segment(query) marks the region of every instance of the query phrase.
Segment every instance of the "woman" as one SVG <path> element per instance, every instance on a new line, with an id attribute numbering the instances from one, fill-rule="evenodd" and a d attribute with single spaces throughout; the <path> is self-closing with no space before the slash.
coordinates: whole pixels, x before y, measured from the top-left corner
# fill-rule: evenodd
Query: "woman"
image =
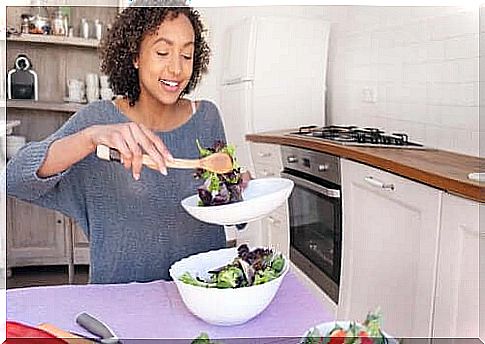
<path id="1" fill-rule="evenodd" d="M 164 163 L 174 156 L 184 158 L 199 158 L 196 139 L 204 146 L 211 146 L 217 140 L 225 140 L 223 125 L 216 106 L 208 101 L 191 102 L 182 96 L 194 89 L 208 65 L 209 49 L 202 35 L 203 29 L 198 12 L 188 7 L 129 7 L 120 14 L 102 45 L 102 71 L 108 75 L 114 92 L 124 96 L 113 101 L 97 101 L 86 106 L 69 119 L 59 130 L 43 141 L 29 143 L 7 165 L 7 194 L 59 211 L 75 219 L 86 233 L 90 241 L 91 257 L 90 283 L 115 283 L 169 279 L 168 269 L 173 262 L 195 253 L 226 247 L 224 227 L 199 222 L 186 213 L 180 206 L 180 200 L 195 193 L 201 182 L 194 179 L 192 170 L 171 170 L 168 174 Z M 98 159 L 93 152 L 100 143 L 121 151 L 124 165 Z M 157 163 L 159 171 L 141 167 L 143 151 Z"/>

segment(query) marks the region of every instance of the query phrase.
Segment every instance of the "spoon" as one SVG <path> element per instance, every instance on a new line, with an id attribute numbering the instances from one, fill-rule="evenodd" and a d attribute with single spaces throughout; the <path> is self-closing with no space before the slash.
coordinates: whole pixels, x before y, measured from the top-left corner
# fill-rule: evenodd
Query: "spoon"
<path id="1" fill-rule="evenodd" d="M 232 159 L 227 153 L 215 153 L 201 159 L 173 159 L 173 161 L 165 161 L 166 166 L 171 168 L 188 169 L 196 169 L 198 168 L 213 172 L 220 174 L 231 172 L 233 169 Z M 121 154 L 116 149 L 103 145 L 98 145 L 96 151 L 96 155 L 103 160 L 122 162 Z M 142 160 L 142 164 L 152 169 L 159 170 L 158 166 L 149 155 L 143 154 Z"/>

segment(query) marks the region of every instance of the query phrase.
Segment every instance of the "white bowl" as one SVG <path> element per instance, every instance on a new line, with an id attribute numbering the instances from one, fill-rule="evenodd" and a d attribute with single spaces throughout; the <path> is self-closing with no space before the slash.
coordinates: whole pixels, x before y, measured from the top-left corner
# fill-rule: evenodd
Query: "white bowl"
<path id="1" fill-rule="evenodd" d="M 198 206 L 199 199 L 198 194 L 188 197 L 181 201 L 182 207 L 192 216 L 204 222 L 222 225 L 232 225 L 254 221 L 259 219 L 269 214 L 280 206 L 287 200 L 291 193 L 294 185 L 293 181 L 283 178 L 262 178 L 250 180 L 247 187 L 243 192 L 243 201 L 234 203 L 214 206 Z"/>
<path id="2" fill-rule="evenodd" d="M 225 326 L 230 326 L 244 323 L 258 315 L 270 304 L 277 292 L 283 279 L 289 268 L 288 260 L 285 256 L 285 266 L 282 273 L 278 278 L 262 284 L 248 287 L 222 289 L 201 287 L 187 284 L 178 279 L 181 275 L 188 271 L 194 277 L 198 276 L 204 278 L 208 277 L 208 271 L 229 264 L 237 255 L 237 248 L 228 248 L 196 254 L 175 262 L 170 268 L 169 272 L 177 287 L 183 301 L 191 313 L 210 324 Z"/>
<path id="3" fill-rule="evenodd" d="M 306 331 L 301 340 L 300 343 L 304 343 L 305 338 L 310 334 L 312 330 L 317 329 L 322 337 L 325 337 L 329 335 L 331 330 L 335 328 L 337 325 L 345 330 L 348 330 L 350 326 L 351 322 L 352 321 L 334 321 L 332 322 L 327 322 L 319 324 L 313 327 Z M 399 342 L 394 338 L 390 336 L 386 333 L 383 330 L 382 333 L 387 340 L 389 344 L 399 344 Z"/>

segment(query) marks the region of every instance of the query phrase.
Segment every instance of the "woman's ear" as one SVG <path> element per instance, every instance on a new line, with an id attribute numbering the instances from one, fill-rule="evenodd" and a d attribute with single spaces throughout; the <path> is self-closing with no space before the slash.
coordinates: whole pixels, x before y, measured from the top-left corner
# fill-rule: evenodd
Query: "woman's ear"
<path id="1" fill-rule="evenodd" d="M 133 65 L 135 69 L 138 69 L 139 68 L 139 64 L 138 57 L 136 57 L 133 62 Z"/>

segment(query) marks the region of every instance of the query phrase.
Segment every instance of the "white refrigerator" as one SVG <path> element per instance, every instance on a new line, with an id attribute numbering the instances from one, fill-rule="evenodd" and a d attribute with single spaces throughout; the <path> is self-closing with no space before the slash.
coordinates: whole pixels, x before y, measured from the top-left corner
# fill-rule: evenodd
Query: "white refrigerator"
<path id="1" fill-rule="evenodd" d="M 245 140 L 245 134 L 279 129 L 296 128 L 303 125 L 325 125 L 326 73 L 330 24 L 323 19 L 294 17 L 257 17 L 253 16 L 245 19 L 229 27 L 224 36 L 222 85 L 219 104 L 223 119 L 228 143 L 234 144 L 240 165 L 254 174 L 249 145 Z M 267 245 L 265 232 L 259 221 L 248 225 L 245 231 L 232 234 L 226 230 L 227 234 L 231 237 L 237 236 L 239 240 L 248 242 L 252 246 Z"/>
<path id="2" fill-rule="evenodd" d="M 279 129 L 296 128 L 303 125 L 325 125 L 326 73 L 330 24 L 323 19 L 295 17 L 258 17 L 252 16 L 227 28 L 224 37 L 222 84 L 219 103 L 225 127 L 228 142 L 235 144 L 238 158 L 241 165 L 253 172 L 253 168 L 250 156 L 249 146 L 245 141 L 245 134 Z"/>

